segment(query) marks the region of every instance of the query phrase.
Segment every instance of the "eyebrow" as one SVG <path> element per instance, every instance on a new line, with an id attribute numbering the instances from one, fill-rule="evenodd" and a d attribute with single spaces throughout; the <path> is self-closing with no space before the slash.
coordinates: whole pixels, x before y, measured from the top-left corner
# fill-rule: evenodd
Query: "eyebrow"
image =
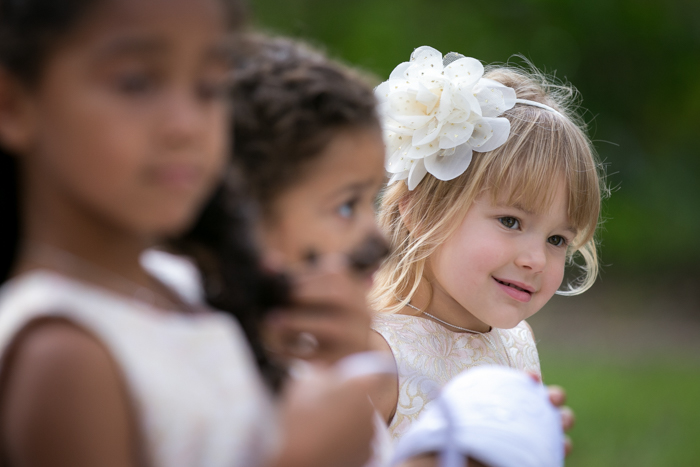
<path id="1" fill-rule="evenodd" d="M 166 41 L 158 37 L 138 36 L 132 36 L 117 39 L 106 44 L 96 50 L 95 55 L 98 60 L 103 60 L 125 56 L 152 56 L 166 53 L 171 46 Z M 214 44 L 205 51 L 204 58 L 204 62 L 219 61 L 230 61 L 231 53 L 231 45 L 226 41 L 221 41 L 223 42 Z"/>
<path id="2" fill-rule="evenodd" d="M 360 182 L 356 182 L 349 185 L 341 188 L 334 192 L 332 196 L 338 196 L 346 192 L 359 192 L 371 187 L 374 185 L 374 180 L 370 179 Z"/>
<path id="3" fill-rule="evenodd" d="M 535 213 L 530 210 L 529 210 L 524 207 L 519 203 L 509 204 L 500 203 L 496 205 L 496 206 L 500 208 L 513 208 L 518 210 L 526 214 L 530 215 L 534 215 Z"/>
<path id="4" fill-rule="evenodd" d="M 152 55 L 165 52 L 168 48 L 166 42 L 161 39 L 150 37 L 143 37 L 133 36 L 118 39 L 110 42 L 98 48 L 95 54 L 98 59 L 104 59 L 121 56 L 136 55 Z"/>
<path id="5" fill-rule="evenodd" d="M 578 229 L 573 226 L 568 226 L 563 229 L 571 233 L 575 236 L 578 234 Z"/>

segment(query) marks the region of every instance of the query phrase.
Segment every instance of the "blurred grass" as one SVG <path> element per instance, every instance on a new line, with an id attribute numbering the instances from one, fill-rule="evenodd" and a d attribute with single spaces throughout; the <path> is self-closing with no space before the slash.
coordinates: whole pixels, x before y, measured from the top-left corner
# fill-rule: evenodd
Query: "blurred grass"
<path id="1" fill-rule="evenodd" d="M 576 413 L 577 423 L 570 433 L 575 449 L 565 464 L 569 467 L 586 467 L 629 466 L 644 467 L 673 466 L 700 466 L 700 359 L 696 356 L 659 356 L 646 359 L 630 359 L 607 354 L 562 353 L 558 348 L 540 348 L 543 373 L 547 383 L 562 385 L 568 392 L 568 403 Z"/>

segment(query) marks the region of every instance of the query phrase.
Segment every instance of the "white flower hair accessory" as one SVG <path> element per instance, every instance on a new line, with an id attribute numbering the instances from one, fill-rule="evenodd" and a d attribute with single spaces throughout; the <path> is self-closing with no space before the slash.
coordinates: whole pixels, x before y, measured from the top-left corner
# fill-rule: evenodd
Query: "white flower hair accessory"
<path id="1" fill-rule="evenodd" d="M 433 47 L 421 46 L 414 51 L 409 62 L 399 63 L 387 80 L 375 89 L 387 147 L 386 168 L 390 175 L 389 185 L 398 180 L 406 180 L 409 190 L 413 190 L 428 172 L 440 180 L 450 180 L 464 173 L 471 163 L 473 151 L 484 152 L 493 150 L 506 143 L 510 130 L 510 120 L 499 116 L 519 102 L 513 89 L 495 81 L 483 78 L 484 68 L 480 61 L 452 52 L 444 56 Z"/>

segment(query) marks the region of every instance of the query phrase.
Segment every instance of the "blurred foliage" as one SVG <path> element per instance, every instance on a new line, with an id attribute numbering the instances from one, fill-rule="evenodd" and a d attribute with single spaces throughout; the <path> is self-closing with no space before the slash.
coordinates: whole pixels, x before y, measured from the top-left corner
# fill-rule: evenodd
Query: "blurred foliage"
<path id="1" fill-rule="evenodd" d="M 519 52 L 540 68 L 574 84 L 582 94 L 582 109 L 602 160 L 607 166 L 609 185 L 615 190 L 603 209 L 606 221 L 601 232 L 603 260 L 611 274 L 645 271 L 691 273 L 700 258 L 700 156 L 696 142 L 700 121 L 700 3 L 696 0 L 495 0 L 484 2 L 457 0 L 250 0 L 257 25 L 267 31 L 304 38 L 323 47 L 332 55 L 385 79 L 396 64 L 407 60 L 414 47 L 428 44 L 443 52 L 457 51 L 489 63 L 506 61 Z"/>

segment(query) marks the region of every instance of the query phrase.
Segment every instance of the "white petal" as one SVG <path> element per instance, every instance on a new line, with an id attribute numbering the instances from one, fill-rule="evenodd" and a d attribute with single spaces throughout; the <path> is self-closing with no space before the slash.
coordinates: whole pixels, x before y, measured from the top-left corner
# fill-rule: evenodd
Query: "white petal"
<path id="1" fill-rule="evenodd" d="M 390 140 L 389 144 L 386 144 L 386 152 L 387 156 L 386 161 L 386 170 L 394 173 L 400 170 L 403 170 L 407 169 L 398 163 L 400 158 L 407 155 L 410 148 L 410 137 L 401 135 L 397 135 Z M 387 139 L 386 135 L 384 139 Z"/>
<path id="2" fill-rule="evenodd" d="M 464 173 L 471 163 L 472 157 L 472 148 L 467 144 L 457 147 L 454 154 L 450 156 L 437 154 L 425 158 L 424 162 L 427 171 L 440 180 L 447 181 L 455 178 Z"/>
<path id="3" fill-rule="evenodd" d="M 428 114 L 432 113 L 434 108 L 438 101 L 439 97 L 424 85 L 419 83 L 419 89 L 416 98 L 417 101 L 426 106 L 426 113 Z"/>
<path id="4" fill-rule="evenodd" d="M 467 120 L 472 116 L 472 112 L 481 117 L 481 112 L 479 102 L 473 95 L 471 91 L 466 92 L 455 90 L 452 99 L 454 107 L 453 111 L 448 118 L 448 121 L 452 123 L 459 123 Z"/>
<path id="5" fill-rule="evenodd" d="M 387 154 L 392 154 L 396 152 L 403 143 L 404 142 L 398 138 L 402 135 L 389 131 L 383 131 L 383 137 L 385 146 Z"/>
<path id="6" fill-rule="evenodd" d="M 509 110 L 514 107 L 516 98 L 517 97 L 514 89 L 506 86 L 501 83 L 497 81 L 485 78 L 482 78 L 474 89 L 476 90 L 482 86 L 487 87 L 491 87 L 499 89 L 502 91 L 506 110 Z"/>
<path id="7" fill-rule="evenodd" d="M 431 116 L 407 115 L 401 115 L 391 114 L 392 118 L 398 123 L 402 126 L 408 129 L 413 130 L 417 129 L 427 124 L 435 117 Z"/>
<path id="8" fill-rule="evenodd" d="M 436 114 L 436 118 L 440 121 L 445 121 L 448 119 L 454 108 L 454 104 L 452 100 L 452 91 L 450 86 L 443 87 L 442 93 L 440 99 L 439 109 Z"/>
<path id="9" fill-rule="evenodd" d="M 383 127 L 386 132 L 393 132 L 403 136 L 404 135 L 412 135 L 414 130 L 409 129 L 395 121 L 387 117 L 383 122 Z"/>
<path id="10" fill-rule="evenodd" d="M 401 80 L 405 81 L 406 77 L 406 70 L 411 66 L 411 62 L 403 62 L 396 66 L 390 75 L 389 80 Z"/>
<path id="11" fill-rule="evenodd" d="M 387 186 L 392 184 L 397 181 L 404 180 L 408 178 L 409 173 L 408 171 L 404 171 L 404 172 L 397 173 L 392 175 L 389 180 L 387 184 Z"/>
<path id="12" fill-rule="evenodd" d="M 414 93 L 403 91 L 397 91 L 389 94 L 388 101 L 390 106 L 388 115 L 392 118 L 396 119 L 396 115 L 400 115 L 404 116 L 409 115 L 415 115 L 426 116 L 426 109 L 425 105 L 417 101 Z"/>
<path id="13" fill-rule="evenodd" d="M 442 62 L 442 54 L 438 51 L 430 47 L 424 46 L 415 50 L 411 56 L 411 67 L 406 70 L 406 77 L 413 82 L 422 81 L 428 83 L 442 76 L 443 67 Z"/>
<path id="14" fill-rule="evenodd" d="M 374 93 L 376 98 L 380 103 L 386 101 L 388 97 L 390 90 L 390 85 L 388 81 L 385 81 L 375 88 Z"/>
<path id="15" fill-rule="evenodd" d="M 408 152 L 407 156 L 410 160 L 417 159 L 421 159 L 428 156 L 433 154 L 441 150 L 437 141 L 433 141 L 423 145 L 412 146 Z"/>
<path id="16" fill-rule="evenodd" d="M 378 115 L 382 118 L 386 118 L 386 117 L 390 111 L 390 107 L 387 100 L 382 101 L 380 99 L 377 107 L 377 111 Z"/>
<path id="17" fill-rule="evenodd" d="M 440 135 L 439 145 L 441 149 L 453 148 L 463 144 L 470 140 L 471 137 L 474 130 L 474 125 L 468 122 L 462 122 L 464 123 L 453 124 L 449 123 L 444 125 Z"/>
<path id="18" fill-rule="evenodd" d="M 495 81 L 487 79 L 482 79 L 475 88 L 474 90 L 482 110 L 482 115 L 486 117 L 495 117 L 512 108 L 515 104 L 516 94 L 514 89 L 503 85 Z"/>
<path id="19" fill-rule="evenodd" d="M 411 55 L 411 61 L 414 62 L 424 61 L 439 60 L 441 67 L 442 65 L 442 53 L 435 49 L 429 46 L 422 46 L 415 49 Z"/>
<path id="20" fill-rule="evenodd" d="M 385 168 L 387 172 L 392 173 L 398 173 L 410 169 L 411 165 L 408 155 L 410 148 L 410 142 L 401 146 L 388 157 L 385 163 Z"/>
<path id="21" fill-rule="evenodd" d="M 491 151 L 501 146 L 507 141 L 510 131 L 510 123 L 508 119 L 503 117 L 495 118 L 484 117 L 482 120 L 475 125 L 475 134 L 479 125 L 484 125 L 479 129 L 486 130 L 483 135 L 480 135 L 480 141 L 475 141 L 473 145 L 470 139 L 470 142 L 474 150 L 478 152 L 486 152 Z"/>
<path id="22" fill-rule="evenodd" d="M 420 159 L 415 162 L 411 168 L 407 181 L 408 189 L 413 190 L 423 178 L 427 173 L 424 163 L 423 159 Z"/>
<path id="23" fill-rule="evenodd" d="M 422 127 L 418 129 L 413 133 L 412 144 L 415 146 L 419 146 L 423 145 L 428 144 L 438 138 L 444 124 L 438 122 L 435 118 L 429 124 Z"/>
<path id="24" fill-rule="evenodd" d="M 465 57 L 451 63 L 445 67 L 445 75 L 449 77 L 454 83 L 459 83 L 460 86 L 465 87 L 471 87 L 480 80 L 484 72 L 484 68 L 480 61 L 470 57 Z"/>

